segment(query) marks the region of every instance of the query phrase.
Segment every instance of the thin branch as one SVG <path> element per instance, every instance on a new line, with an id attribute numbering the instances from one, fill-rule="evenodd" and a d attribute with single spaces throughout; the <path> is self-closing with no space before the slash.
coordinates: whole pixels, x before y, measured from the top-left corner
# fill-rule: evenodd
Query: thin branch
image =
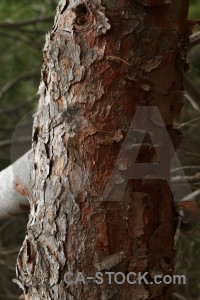
<path id="1" fill-rule="evenodd" d="M 197 33 L 192 34 L 189 39 L 189 43 L 188 52 L 189 52 L 196 46 L 200 44 L 200 32 L 195 32 Z"/>
<path id="2" fill-rule="evenodd" d="M 197 190 L 186 196 L 183 200 L 183 201 L 186 200 L 191 201 L 195 199 L 196 197 L 200 195 L 200 189 Z"/>
<path id="3" fill-rule="evenodd" d="M 184 166 L 182 167 L 173 169 L 170 171 L 171 173 L 179 171 L 183 169 L 190 169 L 188 170 L 195 169 L 200 169 L 200 166 Z"/>
<path id="4" fill-rule="evenodd" d="M 20 33 L 9 31 L 10 32 L 3 30 L 5 29 L 0 29 L 0 35 L 7 39 L 12 39 L 15 41 L 13 42 L 20 41 L 18 42 L 23 43 L 32 48 L 38 51 L 40 51 L 40 39 L 42 38 L 42 41 L 44 37 L 42 37 L 41 36 L 37 39 L 33 40 L 34 39 L 30 36 L 26 34 L 23 34 L 23 35 L 19 32 Z M 14 48 L 13 50 L 15 50 Z"/>
<path id="5" fill-rule="evenodd" d="M 200 70 L 192 66 L 190 66 L 190 70 L 200 75 Z"/>
<path id="6" fill-rule="evenodd" d="M 17 139 L 16 138 L 14 142 L 16 143 L 20 143 L 29 142 L 31 143 L 31 139 L 28 135 L 27 137 L 22 137 Z M 5 147 L 10 145 L 13 141 L 13 139 L 5 139 L 7 140 L 0 141 L 0 147 Z"/>
<path id="7" fill-rule="evenodd" d="M 200 108 L 196 102 L 195 103 L 194 99 L 187 93 L 184 94 L 184 99 L 188 101 L 190 103 L 194 110 L 199 112 L 200 114 Z"/>
<path id="8" fill-rule="evenodd" d="M 33 70 L 35 71 L 28 71 L 21 74 L 16 77 L 10 81 L 6 83 L 4 87 L 0 90 L 0 100 L 2 99 L 4 95 L 18 83 L 23 80 L 26 80 L 32 77 L 38 73 L 38 70 Z"/>
<path id="9" fill-rule="evenodd" d="M 34 18 L 29 20 L 19 21 L 21 22 L 9 21 L 2 23 L 0 23 L 0 28 L 4 28 L 15 29 L 18 27 L 23 27 L 25 26 L 38 24 L 42 22 L 50 22 L 54 20 L 54 17 L 52 16 L 44 16 L 46 17 L 41 16 L 38 18 Z"/>
<path id="10" fill-rule="evenodd" d="M 27 35 L 28 34 L 36 34 L 45 35 L 46 32 L 38 29 L 27 29 L 23 27 L 14 27 L 13 26 L 12 31 L 16 31 L 24 33 Z"/>
<path id="11" fill-rule="evenodd" d="M 16 295 L 6 295 L 6 299 L 9 299 L 7 300 L 11 299 L 16 300 Z M 0 297 L 2 297 L 2 299 L 5 299 L 5 294 L 0 294 Z"/>
<path id="12" fill-rule="evenodd" d="M 20 248 L 21 247 L 17 247 L 13 248 L 14 247 L 10 248 L 6 248 L 0 249 L 0 255 L 2 256 L 6 256 L 10 254 L 14 254 L 19 252 Z"/>
<path id="13" fill-rule="evenodd" d="M 196 157 L 200 158 L 200 154 L 191 152 L 183 149 L 178 149 L 178 152 L 180 152 L 190 156 Z"/>
<path id="14" fill-rule="evenodd" d="M 14 112 L 14 113 L 22 108 L 27 107 L 27 105 L 28 105 L 34 102 L 38 97 L 39 96 L 35 96 L 35 97 L 29 99 L 18 104 L 14 106 L 3 109 L 0 110 L 0 116 L 2 115 L 9 114 Z"/>
<path id="15" fill-rule="evenodd" d="M 6 132 L 7 133 L 11 132 L 16 128 L 16 124 L 12 126 L 6 126 L 0 125 L 0 132 L 4 132 L 5 133 Z"/>
<path id="16" fill-rule="evenodd" d="M 200 173 L 198 173 L 192 176 L 176 176 L 171 178 L 172 183 L 178 184 L 185 183 L 186 180 L 189 183 L 196 183 L 198 182 L 199 184 L 200 180 Z"/>
<path id="17" fill-rule="evenodd" d="M 186 300 L 186 298 L 181 295 L 177 293 L 173 293 L 173 296 L 177 298 L 178 299 L 182 300 Z"/>
<path id="18" fill-rule="evenodd" d="M 180 125 L 176 127 L 176 129 L 180 129 L 189 125 L 196 122 L 200 121 L 200 117 L 193 119 Z"/>
<path id="19" fill-rule="evenodd" d="M 9 33 L 3 30 L 0 31 L 1 37 L 4 37 L 10 39 L 14 39 L 14 41 L 15 41 L 19 40 L 20 42 L 25 43 L 28 45 L 30 45 L 30 38 L 26 37 L 28 36 L 23 35 L 23 36 L 18 34 L 17 36 L 16 33 L 9 32 Z"/>
<path id="20" fill-rule="evenodd" d="M 198 111 L 200 111 L 200 91 L 197 89 L 189 78 L 185 76 L 184 81 L 184 87 L 186 91 L 186 93 L 185 97 L 191 102 L 191 105 L 193 102 L 193 107 Z"/>
<path id="21" fill-rule="evenodd" d="M 0 147 L 3 147 L 8 146 L 12 143 L 12 139 L 6 139 L 2 141 L 0 141 Z"/>

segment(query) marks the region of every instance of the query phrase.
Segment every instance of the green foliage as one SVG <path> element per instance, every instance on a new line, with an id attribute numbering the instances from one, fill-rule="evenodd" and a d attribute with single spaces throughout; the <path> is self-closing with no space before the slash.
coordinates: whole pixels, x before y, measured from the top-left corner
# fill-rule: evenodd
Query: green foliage
<path id="1" fill-rule="evenodd" d="M 33 1 L 29 0 L 9 0 L 9 6 L 7 0 L 0 0 L 0 59 L 1 63 L 0 74 L 0 91 L 7 84 L 25 73 L 32 73 L 20 80 L 11 88 L 5 94 L 0 100 L 0 141 L 12 138 L 12 132 L 15 126 L 24 114 L 36 105 L 37 101 L 36 99 L 31 102 L 29 101 L 23 109 L 17 109 L 12 112 L 14 113 L 4 113 L 3 110 L 14 106 L 30 99 L 34 99 L 38 88 L 40 77 L 40 72 L 42 61 L 42 50 L 45 39 L 45 33 L 48 32 L 51 27 L 55 13 L 56 3 L 58 1 L 48 0 L 37 0 Z M 6 166 L 9 162 L 9 146 L 0 146 L 0 170 Z M 38 21 L 34 24 L 28 24 L 23 26 L 22 21 L 38 19 Z M 13 25 L 13 27 L 11 23 L 17 23 Z"/>
<path id="2" fill-rule="evenodd" d="M 189 12 L 189 17 L 193 19 L 198 19 L 196 20 L 200 19 L 200 5 L 199 0 L 191 0 L 190 3 L 191 1 Z"/>

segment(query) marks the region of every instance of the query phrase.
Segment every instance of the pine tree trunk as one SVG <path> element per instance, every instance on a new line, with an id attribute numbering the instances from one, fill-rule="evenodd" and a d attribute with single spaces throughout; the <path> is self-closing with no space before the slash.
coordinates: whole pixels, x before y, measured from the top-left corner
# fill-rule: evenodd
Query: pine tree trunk
<path id="1" fill-rule="evenodd" d="M 137 299 L 172 299 L 172 286 L 139 284 L 128 284 L 118 285 L 112 280 L 111 285 L 107 279 L 101 286 L 91 280 L 77 284 L 67 285 L 64 281 L 66 272 L 81 272 L 87 277 L 92 277 L 97 272 L 122 272 L 126 274 L 130 272 L 149 272 L 149 278 L 153 278 L 155 274 L 173 274 L 173 246 L 174 228 L 173 201 L 170 189 L 166 180 L 160 179 L 148 181 L 144 179 L 129 179 L 121 199 L 105 200 L 103 195 L 127 132 L 134 116 L 137 106 L 157 106 L 175 147 L 181 138 L 181 133 L 173 129 L 174 118 L 179 114 L 182 106 L 183 75 L 185 66 L 185 55 L 187 40 L 187 21 L 188 1 L 150 0 L 121 1 L 117 0 L 63 1 L 59 2 L 54 27 L 46 38 L 41 84 L 39 89 L 40 99 L 37 111 L 34 118 L 33 139 L 34 161 L 32 172 L 32 187 L 31 210 L 26 237 L 18 257 L 17 268 L 18 277 L 24 289 L 25 299 L 92 299 Z M 137 162 L 151 162 L 156 159 L 149 149 L 150 145 L 145 141 Z M 170 165 L 170 156 L 166 153 L 166 164 Z"/>

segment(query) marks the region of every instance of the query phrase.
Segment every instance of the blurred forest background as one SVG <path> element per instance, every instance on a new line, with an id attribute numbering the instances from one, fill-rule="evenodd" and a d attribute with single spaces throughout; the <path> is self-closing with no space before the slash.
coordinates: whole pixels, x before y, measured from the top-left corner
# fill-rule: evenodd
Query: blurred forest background
<path id="1" fill-rule="evenodd" d="M 38 99 L 37 92 L 40 79 L 40 71 L 42 63 L 42 50 L 45 40 L 45 34 L 51 29 L 58 0 L 8 0 L 0 0 L 0 171 L 17 159 L 31 147 L 31 136 L 32 116 L 36 107 Z M 181 118 L 174 126 L 180 127 L 184 133 L 185 138 L 179 150 L 178 154 L 182 163 L 185 168 L 186 175 L 195 178 L 191 181 L 192 191 L 200 191 L 200 76 L 200 46 L 197 46 L 189 52 L 188 62 L 191 66 L 187 74 L 185 83 L 188 93 L 184 95 L 184 106 Z M 23 215 L 0 223 L 0 299 L 18 299 L 21 293 L 18 287 L 12 281 L 15 276 L 15 265 L 17 254 L 24 239 L 28 217 L 28 212 Z M 198 226 L 196 233 L 189 237 L 181 237 L 181 241 L 178 245 L 176 253 L 176 269 L 177 273 L 186 275 L 188 282 L 186 286 L 178 287 L 175 292 L 174 299 L 191 300 L 195 300 L 200 299 L 200 220 Z M 195 20 L 200 20 L 200 0 L 191 0 L 189 18 Z M 200 32 L 200 27 L 198 24 L 193 28 L 193 32 Z M 176 176 L 175 170 L 172 170 L 172 177 Z M 200 196 L 196 198 L 200 202 Z"/>

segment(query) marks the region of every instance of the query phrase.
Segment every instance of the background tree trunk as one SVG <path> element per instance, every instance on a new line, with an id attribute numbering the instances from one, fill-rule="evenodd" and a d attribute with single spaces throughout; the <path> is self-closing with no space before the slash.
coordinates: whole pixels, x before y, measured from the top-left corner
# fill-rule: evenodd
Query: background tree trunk
<path id="1" fill-rule="evenodd" d="M 82 272 L 88 277 L 93 276 L 97 271 L 132 272 L 149 272 L 149 278 L 153 278 L 155 274 L 173 274 L 173 245 L 174 227 L 173 204 L 171 193 L 166 180 L 129 180 L 121 201 L 104 201 L 103 194 L 122 144 L 133 118 L 137 106 L 150 105 L 158 106 L 175 148 L 181 139 L 181 133 L 173 129 L 174 118 L 179 115 L 182 105 L 182 88 L 187 38 L 187 23 L 188 1 L 143 0 L 127 1 L 112 0 L 96 1 L 74 1 L 60 1 L 53 28 L 46 38 L 41 84 L 39 89 L 40 99 L 34 122 L 33 139 L 34 161 L 32 176 L 32 187 L 31 210 L 27 234 L 18 258 L 17 267 L 18 277 L 21 281 L 26 299 L 172 299 L 172 286 L 158 285 L 123 285 L 109 284 L 107 279 L 101 286 L 92 281 L 87 281 L 85 285 L 77 285 L 65 286 L 64 275 L 67 270 L 73 273 Z M 154 152 L 143 146 L 137 162 L 155 162 Z M 166 153 L 166 164 L 170 165 L 170 156 Z M 146 139 L 145 145 L 149 143 Z"/>

